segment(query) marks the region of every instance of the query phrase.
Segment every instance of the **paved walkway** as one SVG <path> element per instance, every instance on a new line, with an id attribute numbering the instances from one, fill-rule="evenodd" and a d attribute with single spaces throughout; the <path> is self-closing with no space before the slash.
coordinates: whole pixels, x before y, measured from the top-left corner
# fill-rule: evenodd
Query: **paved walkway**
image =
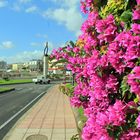
<path id="1" fill-rule="evenodd" d="M 6 136 L 3 140 L 28 140 L 31 135 L 36 135 L 40 136 L 40 139 L 39 138 L 37 139 L 36 137 L 36 140 L 46 140 L 41 138 L 41 135 L 47 136 L 49 140 L 70 140 L 70 139 L 73 135 L 77 134 L 76 122 L 75 121 L 74 115 L 71 108 L 68 97 L 64 95 L 60 92 L 58 88 L 59 86 L 57 85 L 52 87 L 51 87 L 43 97 L 26 113 L 16 124 Z"/>

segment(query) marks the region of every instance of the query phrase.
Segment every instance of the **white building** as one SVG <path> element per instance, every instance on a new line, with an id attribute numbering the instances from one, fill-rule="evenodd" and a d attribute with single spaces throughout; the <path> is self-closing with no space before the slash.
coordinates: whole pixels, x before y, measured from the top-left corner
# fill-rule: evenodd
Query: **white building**
<path id="1" fill-rule="evenodd" d="M 38 59 L 39 60 L 34 60 L 36 59 L 29 61 L 30 62 L 25 62 L 24 65 L 26 67 L 31 71 L 35 71 L 42 72 L 43 70 L 43 61 Z"/>

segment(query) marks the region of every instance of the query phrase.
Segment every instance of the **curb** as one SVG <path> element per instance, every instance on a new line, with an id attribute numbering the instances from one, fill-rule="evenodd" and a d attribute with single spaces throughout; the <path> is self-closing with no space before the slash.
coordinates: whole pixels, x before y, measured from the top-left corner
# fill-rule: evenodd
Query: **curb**
<path id="1" fill-rule="evenodd" d="M 81 129 L 78 123 L 80 120 L 79 114 L 78 113 L 77 108 L 75 108 L 71 107 L 75 118 L 78 131 L 79 135 L 81 133 Z"/>
<path id="2" fill-rule="evenodd" d="M 9 84 L 11 83 L 7 84 L 0 84 L 0 86 L 12 85 L 19 84 L 23 84 L 34 83 L 32 82 L 28 82 L 24 83 L 13 83 Z"/>
<path id="3" fill-rule="evenodd" d="M 15 88 L 11 88 L 11 89 L 4 91 L 0 91 L 0 95 L 1 94 L 8 92 L 15 90 Z"/>
<path id="4" fill-rule="evenodd" d="M 79 139 L 82 140 L 81 133 L 82 135 L 82 130 L 85 125 L 85 121 L 80 115 L 78 111 L 78 108 L 73 107 L 71 106 L 73 112 L 76 122 L 77 128 L 79 135 Z"/>

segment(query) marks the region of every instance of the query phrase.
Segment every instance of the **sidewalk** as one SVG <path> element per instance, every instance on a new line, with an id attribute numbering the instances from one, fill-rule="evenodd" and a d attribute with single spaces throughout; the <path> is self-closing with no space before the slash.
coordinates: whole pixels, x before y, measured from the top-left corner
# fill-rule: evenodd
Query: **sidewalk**
<path id="1" fill-rule="evenodd" d="M 20 119 L 6 136 L 3 140 L 31 140 L 31 136 L 32 135 L 37 135 L 32 140 L 69 140 L 74 135 L 78 133 L 77 131 L 75 119 L 69 101 L 68 97 L 62 94 L 58 89 L 59 85 L 58 85 L 51 87 L 43 97 Z M 41 138 L 41 135 L 45 135 L 43 136 Z M 47 135 L 46 139 L 45 138 Z"/>

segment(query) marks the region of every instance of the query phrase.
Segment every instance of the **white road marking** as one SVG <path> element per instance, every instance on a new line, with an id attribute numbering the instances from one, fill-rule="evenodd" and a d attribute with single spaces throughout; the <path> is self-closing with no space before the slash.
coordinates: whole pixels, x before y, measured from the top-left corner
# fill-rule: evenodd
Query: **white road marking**
<path id="1" fill-rule="evenodd" d="M 9 123 L 17 116 L 29 106 L 41 96 L 46 93 L 44 92 L 43 92 L 40 94 L 30 102 L 25 106 L 21 109 L 15 114 L 11 117 L 5 122 L 0 126 L 0 131 L 2 129 Z"/>

